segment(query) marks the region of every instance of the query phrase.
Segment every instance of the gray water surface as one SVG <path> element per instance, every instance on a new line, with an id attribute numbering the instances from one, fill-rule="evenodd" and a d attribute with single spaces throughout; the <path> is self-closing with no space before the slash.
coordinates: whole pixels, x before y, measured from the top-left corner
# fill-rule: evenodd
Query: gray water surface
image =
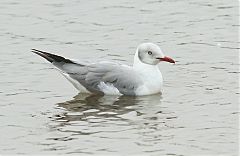
<path id="1" fill-rule="evenodd" d="M 142 1 L 132 0 L 104 1 L 62 0 L 41 1 L 27 0 L 23 1 L 13 0 L 0 0 L 0 7 L 0 127 L 0 154 L 51 154 L 134 155 L 195 155 L 238 155 L 238 118 L 239 114 L 238 107 L 238 77 L 239 71 L 238 52 L 239 48 L 238 33 L 238 1 L 200 0 L 193 1 L 183 0 L 150 0 Z M 161 46 L 164 53 L 177 61 L 175 65 L 162 62 L 159 66 L 164 78 L 164 91 L 162 95 L 157 95 L 138 97 L 97 96 L 83 94 L 79 94 L 67 80 L 47 62 L 38 56 L 30 53 L 31 47 L 55 53 L 69 58 L 86 59 L 90 61 L 109 60 L 117 61 L 131 65 L 137 45 L 143 42 L 153 42 Z"/>

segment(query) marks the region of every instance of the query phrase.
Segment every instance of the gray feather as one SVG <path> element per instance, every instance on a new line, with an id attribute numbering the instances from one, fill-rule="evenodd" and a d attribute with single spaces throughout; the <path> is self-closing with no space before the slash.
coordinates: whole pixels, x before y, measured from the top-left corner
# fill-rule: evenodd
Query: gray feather
<path id="1" fill-rule="evenodd" d="M 99 87 L 99 83 L 103 82 L 107 84 L 111 84 L 119 90 L 119 92 L 125 95 L 135 95 L 135 92 L 138 87 L 143 84 L 142 79 L 138 78 L 137 74 L 131 67 L 109 62 L 103 62 L 91 64 L 87 63 L 81 63 L 68 59 L 64 58 L 64 57 L 33 49 L 33 52 L 43 57 L 49 61 L 58 68 L 65 74 L 67 74 L 73 79 L 77 81 L 87 89 L 88 91 L 103 94 L 103 93 Z"/>
<path id="2" fill-rule="evenodd" d="M 132 68 L 112 63 L 98 63 L 94 64 L 91 64 L 86 66 L 81 69 L 78 67 L 79 68 L 78 73 L 73 74 L 66 71 L 72 78 L 76 80 L 80 83 L 91 92 L 101 92 L 100 88 L 98 86 L 100 82 L 109 83 L 111 84 L 118 89 L 120 93 L 127 95 L 135 95 L 136 90 L 143 82 L 138 78 L 136 73 L 132 69 Z"/>

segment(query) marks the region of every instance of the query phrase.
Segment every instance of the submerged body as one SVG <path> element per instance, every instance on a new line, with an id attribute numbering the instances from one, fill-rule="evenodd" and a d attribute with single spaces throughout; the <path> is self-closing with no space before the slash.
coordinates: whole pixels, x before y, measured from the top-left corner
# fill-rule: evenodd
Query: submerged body
<path id="1" fill-rule="evenodd" d="M 134 57 L 134 61 L 133 66 L 129 66 L 121 64 L 110 62 L 104 62 L 85 64 L 87 63 L 79 63 L 72 60 L 63 58 L 63 57 L 52 54 L 34 49 L 33 48 L 33 52 L 45 58 L 60 70 L 63 75 L 78 89 L 80 93 L 106 94 L 107 95 L 130 95 L 135 96 L 148 95 L 152 94 L 161 93 L 162 89 L 163 82 L 162 75 L 157 65 L 159 62 L 164 61 L 175 63 L 172 59 L 163 55 L 160 48 L 156 45 L 151 43 L 142 43 L 137 49 L 136 53 Z"/>

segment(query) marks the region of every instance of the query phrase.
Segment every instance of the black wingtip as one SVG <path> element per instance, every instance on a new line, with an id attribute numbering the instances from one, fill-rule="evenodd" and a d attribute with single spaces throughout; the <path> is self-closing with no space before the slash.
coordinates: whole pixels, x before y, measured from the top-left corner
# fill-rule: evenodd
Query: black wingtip
<path id="1" fill-rule="evenodd" d="M 31 53 L 32 52 L 44 58 L 50 62 L 52 63 L 54 60 L 52 58 L 47 55 L 47 53 L 36 49 L 31 49 Z"/>
<path id="2" fill-rule="evenodd" d="M 35 49 L 31 49 L 31 52 L 35 53 L 46 59 L 50 62 L 52 63 L 53 62 L 60 62 L 69 63 L 76 64 L 76 63 L 72 61 L 61 56 L 60 56 L 46 52 L 39 50 Z"/>

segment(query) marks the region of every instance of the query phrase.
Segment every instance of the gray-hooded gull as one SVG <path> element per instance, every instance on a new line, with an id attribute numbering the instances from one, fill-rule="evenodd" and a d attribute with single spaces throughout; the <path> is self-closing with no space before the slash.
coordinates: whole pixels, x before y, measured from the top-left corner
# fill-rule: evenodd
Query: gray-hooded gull
<path id="1" fill-rule="evenodd" d="M 41 56 L 50 62 L 61 71 L 61 72 L 79 91 L 81 93 L 103 94 L 110 95 L 130 95 L 135 96 L 148 95 L 152 94 L 161 93 L 162 89 L 163 82 L 162 75 L 157 65 L 161 62 L 164 61 L 172 63 L 175 63 L 175 61 L 169 57 L 165 56 L 161 50 L 156 44 L 150 43 L 143 43 L 138 46 L 134 58 L 134 62 L 132 67 L 127 65 L 111 62 L 105 62 L 107 61 L 92 63 L 79 63 L 79 62 L 46 52 L 40 51 L 41 50 L 32 49 L 32 53 L 33 52 Z"/>

